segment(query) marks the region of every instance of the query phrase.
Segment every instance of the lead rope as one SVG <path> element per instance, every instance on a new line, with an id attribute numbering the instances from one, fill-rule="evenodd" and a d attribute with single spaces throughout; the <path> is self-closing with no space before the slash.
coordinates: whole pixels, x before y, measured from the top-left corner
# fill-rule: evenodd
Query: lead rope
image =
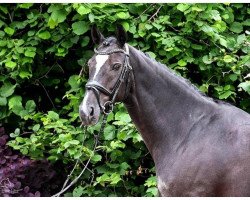
<path id="1" fill-rule="evenodd" d="M 93 151 L 93 153 L 89 158 L 80 174 L 70 183 L 67 185 L 68 182 L 70 178 L 75 170 L 77 165 L 78 165 L 80 159 L 78 158 L 72 170 L 68 176 L 62 187 L 61 191 L 52 196 L 53 197 L 58 197 L 65 192 L 78 181 L 87 168 L 89 164 L 91 159 L 93 156 L 97 146 L 99 140 L 98 140 L 100 135 L 104 133 L 104 129 L 107 122 L 107 120 L 108 114 L 104 114 L 103 117 L 101 126 L 99 131 L 97 135 L 94 135 L 95 141 Z M 84 127 L 85 133 L 87 132 L 87 126 Z M 81 126 L 79 127 L 82 127 L 82 123 Z M 83 147 L 83 142 L 82 145 Z"/>

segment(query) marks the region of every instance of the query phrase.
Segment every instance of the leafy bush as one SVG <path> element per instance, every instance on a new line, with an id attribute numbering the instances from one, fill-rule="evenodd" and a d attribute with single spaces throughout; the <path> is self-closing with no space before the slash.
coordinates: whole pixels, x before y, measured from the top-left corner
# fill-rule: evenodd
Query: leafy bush
<path id="1" fill-rule="evenodd" d="M 88 168 L 78 183 L 66 196 L 155 196 L 157 192 L 153 164 L 152 160 L 123 105 L 119 104 L 109 118 L 104 134 L 100 136 L 97 151 L 93 151 L 94 137 L 100 128 L 100 124 L 85 131 L 79 127 L 78 107 L 84 96 L 84 85 L 88 77 L 85 63 L 93 54 L 93 45 L 90 39 L 90 27 L 94 23 L 107 35 L 113 34 L 117 22 L 121 23 L 128 32 L 130 45 L 135 46 L 171 68 L 177 73 L 187 78 L 202 91 L 212 97 L 228 101 L 249 112 L 250 108 L 250 82 L 249 77 L 250 59 L 249 4 L 108 4 L 0 4 L 0 110 L 0 119 L 12 139 L 8 145 L 33 159 L 47 158 L 52 163 L 63 162 L 65 170 L 69 174 L 76 160 L 80 161 L 72 177 L 77 176 L 89 158 L 92 157 Z"/>
<path id="2" fill-rule="evenodd" d="M 28 197 L 33 196 L 49 196 L 58 189 L 62 182 L 62 178 L 59 178 L 58 174 L 53 168 L 51 164 L 44 160 L 42 161 L 35 161 L 28 158 L 19 154 L 13 152 L 13 150 L 6 145 L 9 136 L 5 134 L 4 129 L 0 126 L 0 155 L 1 159 L 0 164 L 0 196 L 6 196 L 4 197 L 13 196 L 24 196 Z"/>

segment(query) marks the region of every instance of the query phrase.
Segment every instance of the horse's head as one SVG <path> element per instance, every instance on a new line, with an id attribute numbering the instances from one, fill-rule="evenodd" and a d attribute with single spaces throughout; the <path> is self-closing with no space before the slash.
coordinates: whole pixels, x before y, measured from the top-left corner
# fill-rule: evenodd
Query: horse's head
<path id="1" fill-rule="evenodd" d="M 127 94 L 128 81 L 129 77 L 129 73 L 131 69 L 128 59 L 128 48 L 127 44 L 125 44 L 127 37 L 126 33 L 122 26 L 117 26 L 116 37 L 112 37 L 104 38 L 104 37 L 97 28 L 96 26 L 93 26 L 91 30 L 91 34 L 93 42 L 99 46 L 95 50 L 95 55 L 88 61 L 89 71 L 89 79 L 86 85 L 86 91 L 85 96 L 79 108 L 80 117 L 84 125 L 93 125 L 97 123 L 99 119 L 101 112 L 105 114 L 111 112 L 113 108 L 113 104 L 118 101 L 122 101 Z"/>

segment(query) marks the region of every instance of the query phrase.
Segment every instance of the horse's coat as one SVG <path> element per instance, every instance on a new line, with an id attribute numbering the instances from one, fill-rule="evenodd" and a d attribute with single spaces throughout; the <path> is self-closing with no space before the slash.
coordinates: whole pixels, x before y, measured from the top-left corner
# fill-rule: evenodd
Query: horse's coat
<path id="1" fill-rule="evenodd" d="M 150 58 L 143 53 L 134 48 L 129 45 L 129 59 L 130 63 L 133 68 L 133 72 L 130 77 L 132 82 L 128 98 L 122 99 L 126 86 L 120 89 L 117 100 L 123 101 L 132 119 L 140 133 L 155 163 L 158 186 L 160 196 L 250 196 L 250 115 L 242 110 L 231 105 L 220 101 L 216 101 L 203 95 L 193 86 L 181 77 L 177 76 L 170 70 L 163 65 Z M 109 46 L 103 45 L 104 37 L 101 36 L 97 29 L 93 29 L 92 36 L 94 41 L 99 41 L 99 49 L 104 51 L 124 47 L 124 38 L 121 30 L 117 29 L 119 33 L 117 38 L 108 38 Z M 80 115 L 83 121 L 90 122 L 92 118 L 99 119 L 100 111 L 95 96 L 91 90 L 86 91 L 88 100 L 84 99 L 85 105 L 93 108 L 92 113 L 87 113 L 83 114 L 80 106 Z M 107 87 L 112 87 L 119 72 L 110 70 L 101 76 L 96 80 Z M 102 66 L 102 70 L 108 70 L 113 62 L 124 60 L 124 56 L 120 54 L 111 54 L 108 62 Z M 102 94 L 99 101 L 103 103 L 108 97 Z M 85 104 L 89 101 L 89 105 Z"/>

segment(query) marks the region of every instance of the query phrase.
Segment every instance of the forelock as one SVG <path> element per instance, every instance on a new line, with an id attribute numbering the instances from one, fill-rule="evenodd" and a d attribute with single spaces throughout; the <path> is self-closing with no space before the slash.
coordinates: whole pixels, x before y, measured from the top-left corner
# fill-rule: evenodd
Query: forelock
<path id="1" fill-rule="evenodd" d="M 103 44 L 100 44 L 98 48 L 97 49 L 97 50 L 102 51 L 106 51 L 111 50 L 115 48 L 118 48 L 117 39 L 113 36 L 106 38 L 105 39 L 102 43 Z"/>

